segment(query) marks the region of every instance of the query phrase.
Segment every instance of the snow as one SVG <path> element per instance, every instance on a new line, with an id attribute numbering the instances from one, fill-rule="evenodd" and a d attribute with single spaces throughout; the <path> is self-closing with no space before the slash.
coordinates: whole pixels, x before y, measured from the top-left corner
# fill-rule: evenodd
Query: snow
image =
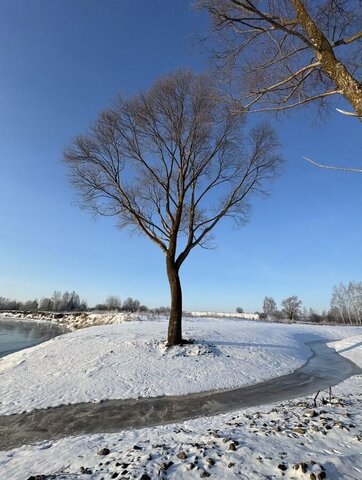
<path id="1" fill-rule="evenodd" d="M 359 479 L 362 475 L 362 376 L 354 376 L 333 389 L 334 398 L 332 404 L 321 404 L 321 396 L 328 397 L 325 392 L 320 396 L 318 406 L 314 409 L 312 398 L 298 400 L 170 425 L 116 433 L 91 435 L 53 440 L 0 453 L 0 477 L 9 480 L 26 480 L 32 475 L 56 474 L 57 479 L 97 480 L 115 478 L 139 479 L 143 478 L 196 479 L 202 478 L 258 480 L 270 478 L 311 479 L 325 471 L 328 479 Z M 361 328 L 274 324 L 233 320 L 186 320 L 184 325 L 186 336 L 197 339 L 197 344 L 166 351 L 159 339 L 166 335 L 166 321 L 131 322 L 115 325 L 93 327 L 58 337 L 46 343 L 4 358 L 0 363 L 1 412 L 7 414 L 48 405 L 103 398 L 124 398 L 142 395 L 177 394 L 247 384 L 285 373 L 302 364 L 311 353 L 303 342 L 324 338 L 343 355 L 362 366 L 362 337 Z M 104 447 L 111 451 L 105 457 L 99 454 Z M 184 460 L 176 455 L 185 452 Z"/>
<path id="2" fill-rule="evenodd" d="M 349 359 L 362 368 L 362 335 L 354 335 L 356 336 L 351 336 L 335 342 L 331 342 L 329 345 L 330 347 L 335 349 L 339 354 Z"/>
<path id="3" fill-rule="evenodd" d="M 107 325 L 115 323 L 121 323 L 129 321 L 156 319 L 161 319 L 165 320 L 164 316 L 150 313 L 130 312 L 118 312 L 114 311 L 108 312 L 70 312 L 66 313 L 52 312 L 32 312 L 21 311 L 17 312 L 2 312 L 0 317 L 23 320 L 36 321 L 49 321 L 60 324 L 67 327 L 71 331 L 92 326 L 101 325 Z M 227 313 L 199 311 L 197 312 L 191 312 L 185 315 L 189 317 L 224 318 L 234 318 L 252 320 L 259 320 L 259 314 L 251 313 Z"/>
<path id="4" fill-rule="evenodd" d="M 57 337 L 47 342 L 0 359 L 0 414 L 4 415 L 64 404 L 123 398 L 136 398 L 142 396 L 180 395 L 192 392 L 231 388 L 255 383 L 290 372 L 304 363 L 311 353 L 305 342 L 323 338 L 333 340 L 350 335 L 359 329 L 336 327 L 324 327 L 305 325 L 287 325 L 225 319 L 184 319 L 184 337 L 195 339 L 195 345 L 186 345 L 181 348 L 166 349 L 163 339 L 167 336 L 167 320 L 137 321 L 88 328 Z"/>
<path id="5" fill-rule="evenodd" d="M 149 317 L 137 313 L 125 312 L 97 312 L 65 313 L 43 312 L 2 312 L 0 318 L 15 320 L 35 321 L 40 322 L 49 321 L 65 326 L 68 330 L 72 331 L 97 325 L 105 325 L 117 323 L 121 323 L 133 320 L 145 320 Z"/>
<path id="6" fill-rule="evenodd" d="M 259 314 L 255 313 L 232 313 L 220 312 L 200 311 L 194 311 L 189 314 L 193 317 L 198 317 L 219 318 L 235 318 L 251 320 L 259 320 Z"/>

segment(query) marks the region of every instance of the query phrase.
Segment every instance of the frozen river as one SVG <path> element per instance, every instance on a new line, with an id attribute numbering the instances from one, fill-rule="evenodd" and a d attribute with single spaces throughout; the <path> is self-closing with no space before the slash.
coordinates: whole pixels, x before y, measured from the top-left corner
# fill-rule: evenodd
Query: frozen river
<path id="1" fill-rule="evenodd" d="M 66 332 L 66 328 L 47 322 L 40 322 L 22 321 L 15 319 L 2 318 L 0 315 L 0 357 L 10 354 L 23 349 L 28 348 L 46 341 L 54 337 Z"/>

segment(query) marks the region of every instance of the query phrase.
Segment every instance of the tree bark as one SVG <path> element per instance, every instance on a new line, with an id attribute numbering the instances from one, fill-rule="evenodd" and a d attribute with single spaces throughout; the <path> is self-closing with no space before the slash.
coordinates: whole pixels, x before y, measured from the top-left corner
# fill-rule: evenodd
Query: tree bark
<path id="1" fill-rule="evenodd" d="M 167 276 L 169 281 L 171 297 L 171 308 L 169 321 L 167 342 L 168 346 L 178 345 L 182 344 L 182 292 L 179 274 L 179 269 L 174 261 L 168 257 L 166 259 Z"/>
<path id="2" fill-rule="evenodd" d="M 296 11 L 298 20 L 302 26 L 307 35 L 308 39 L 312 45 L 317 59 L 320 63 L 324 71 L 335 84 L 349 102 L 354 108 L 358 116 L 362 121 L 362 85 L 352 76 L 343 63 L 336 58 L 332 47 L 328 40 L 321 30 L 317 26 L 310 16 L 302 0 L 291 0 Z"/>

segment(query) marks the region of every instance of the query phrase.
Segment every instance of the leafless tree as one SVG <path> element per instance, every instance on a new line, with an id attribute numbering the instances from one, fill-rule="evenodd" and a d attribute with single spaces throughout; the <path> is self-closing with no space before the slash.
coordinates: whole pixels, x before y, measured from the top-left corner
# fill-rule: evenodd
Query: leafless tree
<path id="1" fill-rule="evenodd" d="M 330 97 L 342 95 L 354 109 L 352 113 L 362 119 L 361 47 L 362 43 L 362 2 L 358 0 L 199 0 L 199 5 L 206 8 L 213 20 L 214 30 L 223 41 L 219 42 L 215 56 L 221 62 L 228 79 L 238 84 L 240 106 L 249 111 L 278 111 L 285 110 L 317 101 L 323 103 Z"/>
<path id="2" fill-rule="evenodd" d="M 302 302 L 299 300 L 297 296 L 291 296 L 282 301 L 281 306 L 282 306 L 282 310 L 287 316 L 289 320 L 293 320 L 294 319 L 300 314 Z"/>
<path id="3" fill-rule="evenodd" d="M 357 283 L 355 282 L 348 282 L 350 283 L 346 286 L 341 283 L 338 287 L 334 287 L 331 302 L 331 311 L 336 312 L 338 317 L 342 320 L 343 323 L 349 323 L 351 324 L 355 323 L 361 325 L 362 323 L 362 282 Z"/>
<path id="4" fill-rule="evenodd" d="M 121 300 L 118 296 L 112 295 L 111 295 L 107 297 L 105 304 L 108 310 L 113 311 L 111 310 L 118 311 L 116 310 L 121 310 L 121 306 L 122 304 Z"/>
<path id="5" fill-rule="evenodd" d="M 140 306 L 140 301 L 137 300 L 130 297 L 129 297 L 123 302 L 122 306 L 122 310 L 124 311 L 131 312 L 137 312 Z"/>
<path id="6" fill-rule="evenodd" d="M 271 297 L 266 296 L 264 299 L 263 304 L 263 311 L 266 316 L 272 315 L 276 310 L 277 308 L 275 300 Z"/>
<path id="7" fill-rule="evenodd" d="M 247 219 L 249 198 L 253 193 L 264 192 L 267 185 L 277 172 L 280 162 L 277 140 L 272 130 L 265 125 L 253 128 L 244 139 L 242 115 L 232 111 L 222 98 L 210 77 L 196 75 L 187 71 L 178 71 L 160 79 L 147 91 L 129 98 L 117 98 L 113 106 L 100 114 L 88 134 L 76 137 L 71 147 L 66 150 L 64 158 L 69 168 L 71 180 L 80 193 L 81 205 L 100 215 L 114 215 L 120 227 L 129 227 L 142 233 L 156 244 L 164 252 L 171 295 L 171 308 L 168 332 L 168 345 L 182 344 L 182 294 L 179 270 L 193 248 L 199 245 L 207 248 L 211 232 L 224 217 L 231 217 L 241 226 Z"/>

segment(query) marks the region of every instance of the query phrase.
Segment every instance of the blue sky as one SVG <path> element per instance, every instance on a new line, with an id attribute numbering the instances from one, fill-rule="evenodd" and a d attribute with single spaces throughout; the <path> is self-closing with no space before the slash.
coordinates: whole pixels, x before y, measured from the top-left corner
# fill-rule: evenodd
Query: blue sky
<path id="1" fill-rule="evenodd" d="M 62 163 L 62 150 L 74 135 L 85 131 L 100 110 L 107 105 L 118 92 L 131 93 L 147 87 L 160 75 L 185 65 L 199 72 L 208 66 L 203 48 L 194 45 L 193 34 L 204 32 L 207 22 L 202 14 L 191 11 L 189 0 L 159 0 L 135 2 L 131 0 L 3 0 L 0 6 L 0 296 L 22 299 L 52 295 L 52 290 L 75 290 L 92 304 L 102 301 L 110 294 L 136 297 L 149 306 L 167 305 L 169 301 L 163 254 L 145 238 L 117 230 L 112 219 L 94 219 L 76 206 L 75 194 L 67 180 L 65 167 Z M 298 295 L 306 306 L 321 309 L 328 307 L 333 285 L 351 280 L 362 281 L 362 263 L 360 249 L 362 242 L 362 175 L 330 172 L 312 167 L 301 158 L 304 154 L 319 161 L 344 165 L 360 165 L 362 140 L 360 122 L 334 113 L 321 122 L 312 111 L 300 110 L 278 120 L 269 117 L 281 138 L 286 162 L 283 173 L 273 185 L 270 197 L 253 199 L 251 220 L 247 226 L 237 230 L 231 223 L 225 222 L 216 231 L 216 250 L 194 250 L 181 271 L 185 309 L 200 309 L 233 311 L 238 305 L 249 311 L 260 309 L 264 295 L 273 296 L 278 303 L 287 296 Z"/>

